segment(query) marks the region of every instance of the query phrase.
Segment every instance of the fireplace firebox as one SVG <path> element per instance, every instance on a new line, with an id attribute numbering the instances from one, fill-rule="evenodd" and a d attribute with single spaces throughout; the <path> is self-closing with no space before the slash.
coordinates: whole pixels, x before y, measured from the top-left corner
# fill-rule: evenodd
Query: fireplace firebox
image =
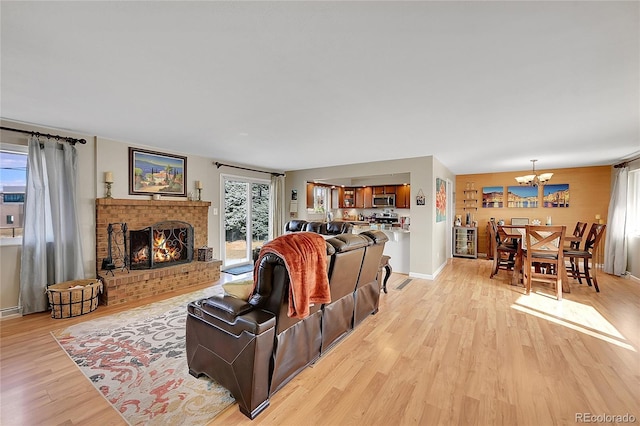
<path id="1" fill-rule="evenodd" d="M 130 270 L 159 268 L 184 263 L 190 263 L 193 259 L 193 249 L 194 243 L 193 226 L 188 223 L 179 221 L 164 221 L 143 229 L 130 231 Z"/>

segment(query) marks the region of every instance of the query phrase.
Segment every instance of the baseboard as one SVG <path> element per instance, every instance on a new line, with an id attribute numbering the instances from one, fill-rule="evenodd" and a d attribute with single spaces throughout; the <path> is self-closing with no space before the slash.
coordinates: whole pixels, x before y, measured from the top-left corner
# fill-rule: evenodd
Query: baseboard
<path id="1" fill-rule="evenodd" d="M 640 284 L 640 278 L 634 276 L 627 272 L 627 276 L 630 280 L 635 282 L 636 283 Z"/>
<path id="2" fill-rule="evenodd" d="M 14 307 L 0 309 L 0 319 L 4 319 L 13 317 L 21 315 L 20 314 L 20 310 L 18 306 Z"/>
<path id="3" fill-rule="evenodd" d="M 422 279 L 433 280 L 440 274 L 447 264 L 447 262 L 441 264 L 439 268 L 432 274 L 424 274 L 411 272 L 407 275 L 412 278 L 417 278 Z"/>

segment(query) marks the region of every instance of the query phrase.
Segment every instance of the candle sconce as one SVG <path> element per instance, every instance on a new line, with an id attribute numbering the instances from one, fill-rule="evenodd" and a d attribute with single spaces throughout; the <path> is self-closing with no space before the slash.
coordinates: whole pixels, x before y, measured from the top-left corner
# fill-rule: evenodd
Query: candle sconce
<path id="1" fill-rule="evenodd" d="M 112 187 L 113 181 L 113 173 L 111 172 L 105 172 L 104 177 L 104 179 L 106 187 L 106 193 L 105 198 L 112 198 L 111 185 Z"/>
<path id="2" fill-rule="evenodd" d="M 195 182 L 195 185 L 198 192 L 197 200 L 202 202 L 201 193 L 203 187 L 201 181 L 200 182 L 199 180 Z"/>

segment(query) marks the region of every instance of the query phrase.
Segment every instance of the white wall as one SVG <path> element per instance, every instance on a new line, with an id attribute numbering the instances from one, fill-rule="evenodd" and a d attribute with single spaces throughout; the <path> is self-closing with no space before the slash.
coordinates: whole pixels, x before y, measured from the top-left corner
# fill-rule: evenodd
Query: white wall
<path id="1" fill-rule="evenodd" d="M 450 230 L 446 229 L 445 222 L 435 224 L 435 207 L 434 202 L 435 178 L 450 179 L 455 182 L 455 176 L 431 156 L 424 157 L 376 162 L 352 164 L 348 165 L 292 171 L 286 172 L 285 189 L 288 203 L 292 189 L 298 192 L 298 218 L 307 220 L 307 214 L 305 209 L 306 195 L 306 182 L 321 179 L 329 180 L 333 182 L 341 178 L 345 180 L 365 176 L 372 176 L 398 174 L 406 174 L 410 177 L 411 197 L 410 275 L 415 277 L 430 278 L 435 274 L 446 261 L 446 238 L 450 238 Z M 416 206 L 415 201 L 416 196 L 421 188 L 426 197 L 426 202 L 424 206 Z"/>

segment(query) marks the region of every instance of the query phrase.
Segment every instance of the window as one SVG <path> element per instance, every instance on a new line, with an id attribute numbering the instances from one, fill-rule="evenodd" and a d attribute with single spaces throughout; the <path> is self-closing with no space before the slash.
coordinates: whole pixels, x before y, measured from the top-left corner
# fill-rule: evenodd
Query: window
<path id="1" fill-rule="evenodd" d="M 313 192 L 314 198 L 314 206 L 313 208 L 315 213 L 324 213 L 328 211 L 327 206 L 328 205 L 327 200 L 329 200 L 330 189 L 328 187 L 316 185 Z"/>
<path id="2" fill-rule="evenodd" d="M 27 147 L 18 145 L 0 144 L 0 241 L 5 241 L 21 237 L 24 217 L 24 204 L 26 183 L 27 151 Z"/>
<path id="3" fill-rule="evenodd" d="M 3 199 L 4 203 L 24 203 L 24 193 L 16 194 L 18 193 L 3 193 Z"/>

